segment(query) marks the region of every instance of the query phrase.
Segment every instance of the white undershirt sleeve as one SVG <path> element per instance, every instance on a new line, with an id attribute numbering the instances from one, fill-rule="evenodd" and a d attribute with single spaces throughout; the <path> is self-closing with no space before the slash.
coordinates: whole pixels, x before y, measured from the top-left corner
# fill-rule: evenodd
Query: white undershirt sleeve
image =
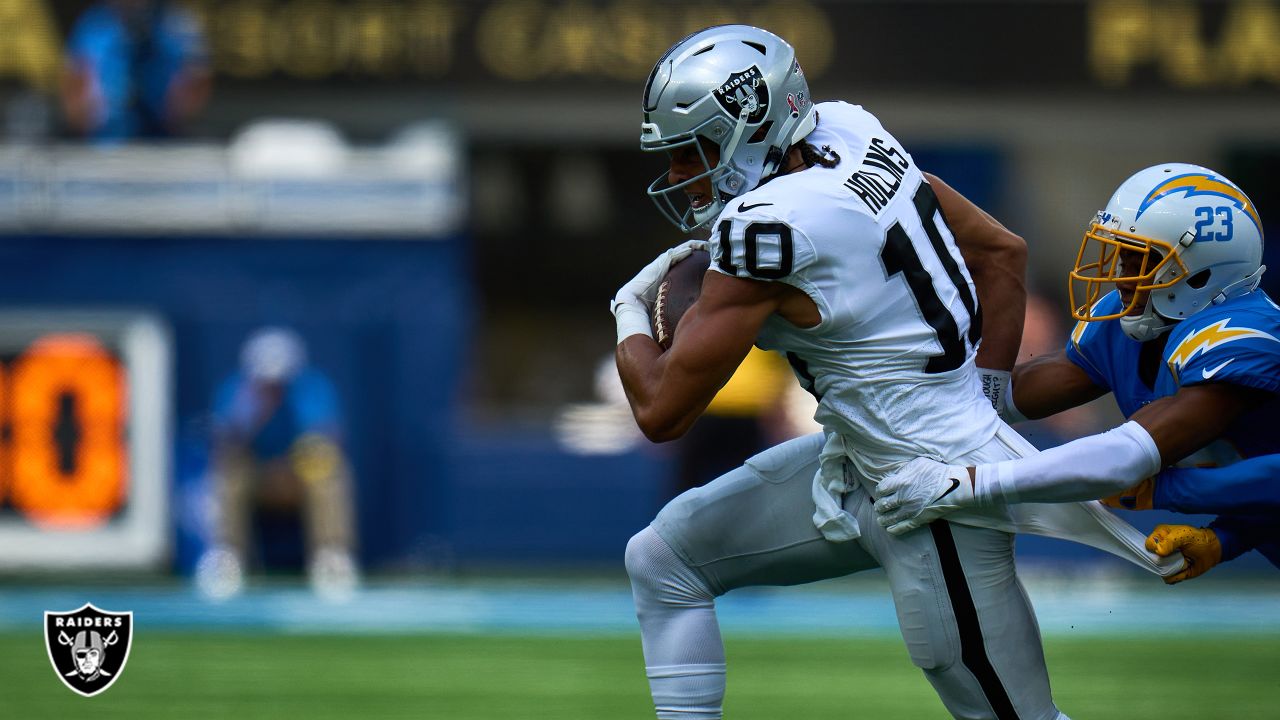
<path id="1" fill-rule="evenodd" d="M 1159 450 L 1149 433 L 1138 423 L 1129 421 L 1117 428 L 1073 441 L 1028 457 L 976 466 L 975 497 L 977 504 L 1033 502 L 1056 503 L 1098 499 L 1120 492 L 1157 473 L 1162 465 Z"/>

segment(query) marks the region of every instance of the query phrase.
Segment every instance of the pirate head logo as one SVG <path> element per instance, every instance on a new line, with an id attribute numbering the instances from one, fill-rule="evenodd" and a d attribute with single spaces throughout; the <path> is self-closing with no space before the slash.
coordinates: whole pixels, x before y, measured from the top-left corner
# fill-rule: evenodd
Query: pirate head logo
<path id="1" fill-rule="evenodd" d="M 120 613 L 101 611 L 89 603 L 77 610 L 69 612 L 45 612 L 45 632 L 46 648 L 55 671 L 63 682 L 76 693 L 88 697 L 101 693 L 114 683 L 126 664 L 131 644 L 132 626 L 132 612 Z"/>
<path id="2" fill-rule="evenodd" d="M 769 101 L 768 87 L 761 72 L 755 65 L 747 70 L 735 73 L 722 83 L 713 93 L 722 107 L 734 118 L 739 117 L 744 111 L 748 113 L 747 123 L 752 124 L 759 124 L 765 117 Z"/>

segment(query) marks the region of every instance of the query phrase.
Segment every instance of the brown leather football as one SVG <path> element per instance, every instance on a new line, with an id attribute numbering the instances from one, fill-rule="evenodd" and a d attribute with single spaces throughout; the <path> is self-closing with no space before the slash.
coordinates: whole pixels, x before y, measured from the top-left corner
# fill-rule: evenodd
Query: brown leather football
<path id="1" fill-rule="evenodd" d="M 659 286 L 652 316 L 652 328 L 655 338 L 661 347 L 665 350 L 670 348 L 676 328 L 683 316 L 699 297 L 703 277 L 710 264 L 710 253 L 696 249 L 691 255 L 672 266 Z"/>

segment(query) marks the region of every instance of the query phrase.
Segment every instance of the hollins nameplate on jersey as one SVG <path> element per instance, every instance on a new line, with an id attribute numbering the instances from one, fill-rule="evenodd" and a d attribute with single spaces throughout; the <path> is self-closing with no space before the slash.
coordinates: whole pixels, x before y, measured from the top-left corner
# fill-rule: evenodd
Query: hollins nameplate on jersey
<path id="1" fill-rule="evenodd" d="M 870 142 L 860 170 L 852 175 L 842 184 L 862 199 L 873 214 L 877 214 L 895 195 L 910 164 L 907 156 L 896 147 L 879 138 L 873 138 Z"/>

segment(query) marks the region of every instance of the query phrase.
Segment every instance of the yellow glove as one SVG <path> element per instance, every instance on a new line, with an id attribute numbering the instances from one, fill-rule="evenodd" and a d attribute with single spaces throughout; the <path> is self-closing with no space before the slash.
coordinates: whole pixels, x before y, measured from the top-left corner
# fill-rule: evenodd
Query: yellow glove
<path id="1" fill-rule="evenodd" d="M 1222 553 L 1220 542 L 1214 531 L 1208 528 L 1194 528 L 1189 526 L 1159 524 L 1145 541 L 1146 549 L 1162 557 L 1169 556 L 1180 550 L 1186 561 L 1186 566 L 1180 573 L 1164 578 L 1165 584 L 1173 584 L 1196 577 L 1206 572 L 1221 561 Z"/>
<path id="2" fill-rule="evenodd" d="M 1146 478 L 1133 487 L 1114 495 L 1104 498 L 1101 502 L 1106 506 L 1118 509 L 1135 510 L 1153 510 L 1154 487 L 1155 483 L 1154 478 Z"/>

